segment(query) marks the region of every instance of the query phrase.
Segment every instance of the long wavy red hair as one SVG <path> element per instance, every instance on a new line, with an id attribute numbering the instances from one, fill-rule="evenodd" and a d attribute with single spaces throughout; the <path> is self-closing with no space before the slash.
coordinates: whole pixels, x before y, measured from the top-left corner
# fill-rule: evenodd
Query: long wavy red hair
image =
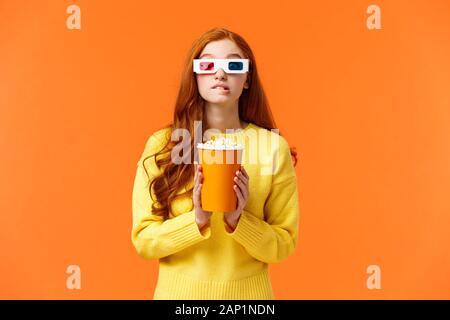
<path id="1" fill-rule="evenodd" d="M 277 128 L 271 112 L 268 101 L 259 78 L 256 62 L 252 51 L 247 42 L 238 34 L 223 28 L 213 28 L 205 33 L 194 42 L 186 57 L 184 64 L 172 122 L 160 129 L 170 128 L 170 132 L 175 129 L 185 128 L 194 137 L 194 121 L 202 121 L 202 128 L 201 137 L 208 126 L 205 120 L 205 102 L 199 93 L 196 78 L 192 68 L 193 59 L 198 58 L 204 48 L 209 42 L 227 39 L 234 41 L 249 61 L 249 72 L 248 76 L 249 88 L 243 91 L 239 99 L 238 110 L 240 120 L 251 123 L 269 130 Z M 171 152 L 173 148 L 180 141 L 171 141 L 169 134 L 169 138 L 163 147 L 155 153 L 144 158 L 144 168 L 148 177 L 148 173 L 145 167 L 145 160 L 154 157 L 156 165 L 162 170 L 162 174 L 152 180 L 149 185 L 149 194 L 153 198 L 152 213 L 168 219 L 172 201 L 185 196 L 192 198 L 193 192 L 192 188 L 182 193 L 176 194 L 193 179 L 195 171 L 193 163 L 187 163 L 176 164 L 171 161 Z M 297 153 L 292 146 L 290 150 L 295 166 L 297 162 Z M 191 139 L 191 153 L 182 157 L 194 155 L 194 139 Z M 151 191 L 152 187 L 156 198 L 154 199 Z"/>

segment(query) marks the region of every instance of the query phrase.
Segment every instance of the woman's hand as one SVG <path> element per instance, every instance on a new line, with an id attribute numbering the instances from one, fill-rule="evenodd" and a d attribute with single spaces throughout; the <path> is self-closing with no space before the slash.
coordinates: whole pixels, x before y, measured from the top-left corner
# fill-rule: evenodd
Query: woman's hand
<path id="1" fill-rule="evenodd" d="M 201 192 L 203 180 L 202 167 L 195 160 L 194 162 L 195 173 L 194 177 L 193 200 L 195 210 L 196 222 L 199 228 L 200 229 L 205 226 L 208 222 L 213 212 L 208 211 L 204 211 L 201 206 Z"/>
<path id="2" fill-rule="evenodd" d="M 236 172 L 236 176 L 234 178 L 235 183 L 234 187 L 233 187 L 238 199 L 237 209 L 235 211 L 229 212 L 224 213 L 224 219 L 227 224 L 233 231 L 236 227 L 243 209 L 246 205 L 248 200 L 249 194 L 249 177 L 246 171 L 242 165 L 240 170 Z"/>

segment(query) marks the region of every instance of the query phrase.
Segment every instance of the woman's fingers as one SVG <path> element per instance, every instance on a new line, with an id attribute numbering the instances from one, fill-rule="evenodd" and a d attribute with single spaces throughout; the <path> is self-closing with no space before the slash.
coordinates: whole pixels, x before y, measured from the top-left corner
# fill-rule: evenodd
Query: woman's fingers
<path id="1" fill-rule="evenodd" d="M 201 171 L 199 171 L 197 179 L 198 179 L 198 183 L 200 184 L 203 183 L 203 175 Z"/>
<path id="2" fill-rule="evenodd" d="M 242 167 L 241 172 L 245 178 L 247 183 L 248 183 L 249 180 L 249 176 L 244 167 Z"/>
<path id="3" fill-rule="evenodd" d="M 242 205 L 243 207 L 244 201 L 245 203 L 244 198 L 241 191 L 239 187 L 235 185 L 234 187 L 236 194 L 237 195 L 239 204 L 238 207 Z"/>
<path id="4" fill-rule="evenodd" d="M 201 185 L 199 184 L 195 186 L 194 191 L 194 196 L 193 194 L 194 199 L 194 203 L 196 206 L 200 206 L 200 193 Z"/>
<path id="5" fill-rule="evenodd" d="M 249 180 L 249 176 L 247 172 L 244 167 L 242 167 L 242 171 L 244 175 L 247 179 L 248 180 Z"/>
<path id="6" fill-rule="evenodd" d="M 202 166 L 197 163 L 199 162 L 194 161 L 194 167 L 195 171 L 194 178 L 194 184 L 193 193 L 194 203 L 198 206 L 202 205 L 201 204 L 201 193 L 203 178 L 201 167 Z"/>
<path id="7" fill-rule="evenodd" d="M 248 193 L 246 185 L 243 181 L 238 178 L 235 178 L 235 181 L 239 187 L 241 192 L 244 196 L 246 199 L 247 197 L 247 193 Z"/>
<path id="8" fill-rule="evenodd" d="M 202 182 L 202 180 L 199 176 L 202 171 L 201 165 L 199 165 L 195 160 L 194 162 L 194 167 L 195 171 L 194 176 L 194 185 L 196 185 L 200 182 Z"/>
<path id="9" fill-rule="evenodd" d="M 234 179 L 235 183 L 237 183 L 241 189 L 245 188 L 245 182 L 239 177 L 235 177 Z"/>
<path id="10" fill-rule="evenodd" d="M 194 185 L 196 185 L 197 181 L 197 172 L 198 174 L 197 166 L 196 162 L 194 162 Z"/>
<path id="11" fill-rule="evenodd" d="M 248 182 L 248 178 L 244 176 L 242 172 L 239 172 L 238 176 L 246 185 Z"/>
<path id="12" fill-rule="evenodd" d="M 242 172 L 238 171 L 237 177 L 238 181 L 241 181 L 245 187 L 247 189 L 248 189 L 248 185 L 249 179 L 247 177 L 246 178 Z"/>
<path id="13" fill-rule="evenodd" d="M 195 189 L 199 189 L 198 188 L 203 182 L 203 177 L 201 172 L 200 171 L 197 175 L 197 176 L 194 186 Z"/>
<path id="14" fill-rule="evenodd" d="M 237 172 L 237 176 L 239 177 L 247 184 L 249 180 L 249 178 L 243 167 L 241 167 L 241 169 Z"/>
<path id="15" fill-rule="evenodd" d="M 204 186 L 200 183 L 197 190 L 197 197 L 198 205 L 201 209 L 202 202 L 201 204 L 201 194 L 202 186 Z"/>

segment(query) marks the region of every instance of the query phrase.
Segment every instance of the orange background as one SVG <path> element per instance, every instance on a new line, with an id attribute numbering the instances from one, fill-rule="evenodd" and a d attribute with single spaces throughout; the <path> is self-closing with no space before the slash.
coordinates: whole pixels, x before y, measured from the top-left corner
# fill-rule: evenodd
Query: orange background
<path id="1" fill-rule="evenodd" d="M 300 214 L 299 240 L 295 255 L 270 267 L 276 299 L 337 299 L 450 298 L 450 3 L 446 1 L 275 1 L 271 4 L 259 1 L 232 1 L 197 5 L 186 1 L 59 1 L 24 1 L 2 0 L 0 6 L 0 299 L 151 299 L 157 278 L 157 261 L 146 261 L 138 256 L 131 244 L 131 192 L 137 163 L 149 135 L 171 120 L 183 60 L 193 41 L 212 27 L 225 27 L 242 35 L 252 46 L 279 130 L 299 152 L 298 174 Z M 382 30 L 368 30 L 366 26 L 367 8 L 373 2 L 381 7 Z M 66 269 L 71 263 L 81 266 L 81 290 L 68 290 Z M 66 29 L 67 8 L 72 3 L 81 7 L 81 30 Z M 381 290 L 368 290 L 366 268 L 372 264 L 381 266 Z"/>

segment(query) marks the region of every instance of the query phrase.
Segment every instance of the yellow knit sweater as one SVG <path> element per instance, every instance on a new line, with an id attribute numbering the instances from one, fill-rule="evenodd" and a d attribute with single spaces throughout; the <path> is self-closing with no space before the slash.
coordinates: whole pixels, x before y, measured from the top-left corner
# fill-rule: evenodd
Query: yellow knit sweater
<path id="1" fill-rule="evenodd" d="M 299 210 L 298 205 L 297 180 L 287 141 L 280 135 L 251 123 L 245 128 L 232 134 L 218 133 L 212 135 L 229 137 L 244 145 L 242 164 L 249 176 L 249 197 L 234 232 L 227 226 L 223 218 L 223 212 L 214 212 L 208 225 L 200 231 L 196 223 L 192 198 L 187 197 L 175 200 L 172 204 L 169 218 L 165 220 L 159 216 L 153 215 L 151 209 L 152 201 L 148 189 L 149 180 L 144 169 L 144 165 L 151 180 L 163 171 L 156 166 L 154 157 L 144 159 L 149 155 L 161 149 L 165 141 L 170 138 L 170 129 L 161 129 L 149 137 L 141 157 L 138 161 L 132 196 L 132 206 L 133 220 L 131 239 L 139 255 L 146 259 L 159 259 L 159 275 L 153 299 L 274 299 L 268 268 L 268 263 L 277 263 L 293 254 L 297 243 Z M 190 183 L 182 189 L 180 193 L 192 188 L 194 183 L 192 178 Z"/>

